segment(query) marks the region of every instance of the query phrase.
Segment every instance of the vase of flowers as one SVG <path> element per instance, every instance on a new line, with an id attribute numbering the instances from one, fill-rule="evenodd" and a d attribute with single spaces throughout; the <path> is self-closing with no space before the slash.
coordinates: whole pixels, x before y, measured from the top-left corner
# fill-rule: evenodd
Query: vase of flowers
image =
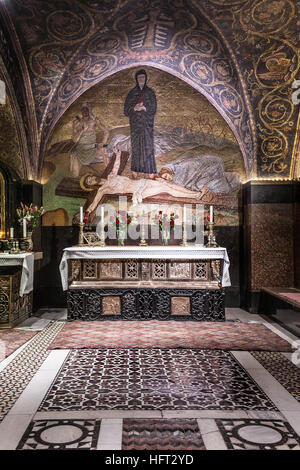
<path id="1" fill-rule="evenodd" d="M 16 211 L 19 223 L 24 227 L 24 222 L 26 225 L 26 241 L 28 245 L 28 251 L 31 251 L 33 247 L 32 236 L 33 232 L 37 226 L 39 218 L 43 215 L 44 211 L 43 207 L 39 207 L 33 204 L 27 205 L 21 202 L 21 207 L 16 209 Z"/>
<path id="2" fill-rule="evenodd" d="M 132 221 L 132 217 L 125 211 L 118 211 L 115 217 L 111 216 L 110 220 L 115 223 L 116 230 L 117 234 L 118 244 L 122 246 L 124 246 L 127 235 L 128 227 Z"/>
<path id="3" fill-rule="evenodd" d="M 175 225 L 175 220 L 180 216 L 173 214 L 175 213 L 170 213 L 170 215 L 161 211 L 160 211 L 154 217 L 154 222 L 157 226 L 158 224 L 159 229 L 161 232 L 162 242 L 164 245 L 168 245 L 171 234 L 171 230 L 173 230 Z"/>

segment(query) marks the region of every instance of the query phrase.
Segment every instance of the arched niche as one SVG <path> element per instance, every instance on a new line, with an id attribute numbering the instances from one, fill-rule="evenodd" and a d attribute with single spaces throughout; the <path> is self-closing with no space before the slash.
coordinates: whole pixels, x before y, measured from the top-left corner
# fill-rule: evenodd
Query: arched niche
<path id="1" fill-rule="evenodd" d="M 171 146 L 169 152 L 157 152 L 158 171 L 164 163 L 172 158 L 176 159 L 182 151 L 181 145 L 193 147 L 197 144 L 206 148 L 212 143 L 221 148 L 220 156 L 226 160 L 225 170 L 229 172 L 238 172 L 241 176 L 241 181 L 245 180 L 247 176 L 242 151 L 236 136 L 226 121 L 224 117 L 208 99 L 193 86 L 175 75 L 156 67 L 142 66 L 148 72 L 148 86 L 153 88 L 157 96 L 158 107 L 155 119 L 155 132 L 162 136 L 159 148 Z M 68 212 L 69 224 L 77 207 L 85 202 L 86 194 L 82 190 L 78 181 L 72 180 L 69 167 L 70 154 L 74 145 L 72 141 L 72 124 L 77 116 L 81 117 L 81 105 L 87 101 L 91 107 L 93 112 L 110 131 L 112 137 L 118 133 L 130 136 L 129 122 L 123 111 L 125 98 L 130 89 L 135 85 L 135 73 L 141 66 L 136 66 L 132 68 L 125 68 L 105 78 L 78 97 L 60 118 L 53 130 L 48 146 L 43 166 L 42 181 L 44 185 L 44 202 L 47 212 L 61 207 Z M 198 151 L 191 148 L 188 155 L 193 156 Z M 126 168 L 124 175 L 130 177 L 130 171 Z M 98 144 L 102 137 L 100 132 L 98 140 Z M 171 133 L 175 134 L 174 140 Z"/>

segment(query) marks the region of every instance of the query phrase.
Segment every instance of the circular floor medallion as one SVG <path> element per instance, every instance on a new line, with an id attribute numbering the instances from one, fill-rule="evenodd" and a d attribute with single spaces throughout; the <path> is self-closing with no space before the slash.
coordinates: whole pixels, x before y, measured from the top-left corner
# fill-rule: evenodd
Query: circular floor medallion
<path id="1" fill-rule="evenodd" d="M 237 434 L 243 439 L 249 442 L 260 444 L 274 444 L 279 442 L 282 440 L 283 436 L 281 433 L 272 427 L 264 425 L 245 425 L 237 430 Z"/>
<path id="2" fill-rule="evenodd" d="M 84 430 L 77 426 L 70 424 L 57 424 L 47 428 L 41 431 L 40 436 L 39 436 L 41 440 L 48 444 L 53 444 L 70 443 L 75 442 L 79 440 L 83 437 Z"/>

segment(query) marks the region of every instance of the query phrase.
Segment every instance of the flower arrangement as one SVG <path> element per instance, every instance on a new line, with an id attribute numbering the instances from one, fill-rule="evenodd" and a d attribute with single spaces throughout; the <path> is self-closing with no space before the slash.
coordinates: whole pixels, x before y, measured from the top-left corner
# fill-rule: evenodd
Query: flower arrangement
<path id="1" fill-rule="evenodd" d="M 28 232 L 33 232 L 36 227 L 37 227 L 38 219 L 44 214 L 44 210 L 42 206 L 40 208 L 36 205 L 31 204 L 29 205 L 25 205 L 25 204 L 21 202 L 21 207 L 16 209 L 18 220 L 21 224 L 25 218 Z"/>
<path id="2" fill-rule="evenodd" d="M 168 216 L 168 214 L 161 211 L 159 211 L 154 217 L 154 222 L 157 226 L 158 224 L 159 229 L 162 233 L 162 243 L 167 246 L 170 236 L 171 230 L 174 229 L 175 223 L 175 219 L 179 219 L 179 216 L 172 213 Z"/>
<path id="3" fill-rule="evenodd" d="M 117 211 L 115 217 L 113 216 L 110 217 L 110 221 L 115 223 L 117 232 L 120 228 L 126 228 L 126 230 L 128 226 L 132 221 L 132 217 L 125 211 Z"/>
<path id="4" fill-rule="evenodd" d="M 154 217 L 154 223 L 158 225 L 160 231 L 161 230 L 170 230 L 174 229 L 175 222 L 176 221 L 174 220 L 179 218 L 179 216 L 174 214 L 175 213 L 170 213 L 169 218 L 167 213 L 162 214 L 164 213 L 160 210 Z"/>
<path id="5" fill-rule="evenodd" d="M 124 245 L 124 241 L 126 237 L 128 226 L 132 221 L 132 217 L 125 211 L 117 211 L 115 216 L 110 216 L 110 221 L 115 224 L 118 240 L 120 245 Z"/>

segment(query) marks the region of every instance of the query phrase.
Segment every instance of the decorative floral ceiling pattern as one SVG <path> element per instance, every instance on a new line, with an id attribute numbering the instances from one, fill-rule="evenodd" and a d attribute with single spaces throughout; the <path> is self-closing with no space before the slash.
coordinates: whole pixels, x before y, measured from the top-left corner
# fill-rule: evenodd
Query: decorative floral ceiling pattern
<path id="1" fill-rule="evenodd" d="M 226 120 L 235 134 L 244 156 L 245 168 L 248 177 L 289 176 L 292 163 L 298 108 L 291 102 L 292 82 L 299 77 L 299 2 L 288 0 L 154 0 L 104 0 L 27 0 L 11 0 L 0 7 L 2 30 L 10 55 L 2 48 L 0 52 L 13 83 L 23 116 L 29 147 L 34 160 L 32 164 L 36 179 L 40 177 L 46 146 L 55 124 L 68 107 L 86 90 L 117 71 L 141 64 L 154 66 L 177 76 L 194 87 L 210 100 Z"/>

